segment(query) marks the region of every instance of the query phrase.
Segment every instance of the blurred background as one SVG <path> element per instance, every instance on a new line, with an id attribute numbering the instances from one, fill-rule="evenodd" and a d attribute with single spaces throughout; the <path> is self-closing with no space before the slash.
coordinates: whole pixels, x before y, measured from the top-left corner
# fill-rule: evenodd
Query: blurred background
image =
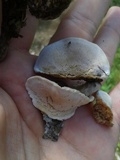
<path id="1" fill-rule="evenodd" d="M 39 22 L 39 26 L 34 39 L 32 46 L 29 53 L 37 55 L 39 54 L 41 49 L 46 45 L 47 45 L 50 39 L 55 32 L 60 22 L 63 15 L 60 15 L 62 16 L 54 20 L 45 21 L 41 20 Z M 111 73 L 109 77 L 105 83 L 102 87 L 102 91 L 103 90 L 109 93 L 114 87 L 119 81 L 120 83 L 120 45 L 119 45 L 115 56 L 114 61 L 111 68 Z M 120 139 L 119 141 L 116 150 L 115 156 L 115 160 L 120 160 Z M 120 0 L 113 0 L 111 6 L 120 6 Z M 63 14 L 65 14 L 64 12 Z"/>

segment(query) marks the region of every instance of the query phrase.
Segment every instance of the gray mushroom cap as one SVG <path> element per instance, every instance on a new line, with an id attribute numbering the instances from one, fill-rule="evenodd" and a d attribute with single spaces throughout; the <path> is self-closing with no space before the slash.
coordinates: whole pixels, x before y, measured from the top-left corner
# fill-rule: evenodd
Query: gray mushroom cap
<path id="1" fill-rule="evenodd" d="M 105 54 L 99 46 L 84 39 L 71 37 L 72 38 L 66 38 L 49 45 L 43 49 L 38 58 L 35 64 L 34 68 L 35 72 L 54 76 L 56 77 L 74 79 L 98 79 L 102 81 L 107 78 L 110 73 L 110 68 L 108 60 Z"/>

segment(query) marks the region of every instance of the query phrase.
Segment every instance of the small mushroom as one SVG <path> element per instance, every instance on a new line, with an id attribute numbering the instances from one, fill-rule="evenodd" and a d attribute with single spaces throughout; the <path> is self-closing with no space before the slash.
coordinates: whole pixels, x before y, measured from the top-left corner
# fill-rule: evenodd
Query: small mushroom
<path id="1" fill-rule="evenodd" d="M 105 92 L 100 90 L 101 91 L 99 91 L 95 94 L 95 98 L 93 102 L 92 110 L 93 116 L 98 123 L 103 124 L 107 126 L 113 126 L 113 122 L 112 124 L 113 119 L 113 115 L 111 111 L 112 107 L 112 101 L 110 96 Z"/>
<path id="2" fill-rule="evenodd" d="M 40 110 L 43 114 L 43 118 L 46 123 L 43 138 L 47 138 L 57 142 L 60 133 L 63 126 L 63 121 L 69 118 L 74 115 L 76 108 L 92 102 L 94 105 L 92 112 L 94 117 L 98 123 L 104 124 L 111 127 L 112 121 L 112 112 L 107 103 L 104 104 L 103 98 L 101 98 L 101 114 L 97 106 L 98 101 L 99 103 L 98 97 L 102 97 L 103 92 L 98 92 L 100 89 L 102 83 L 106 80 L 110 73 L 110 66 L 107 58 L 105 54 L 99 46 L 84 39 L 71 37 L 72 38 L 63 39 L 47 46 L 42 50 L 34 66 L 34 70 L 38 75 L 29 78 L 26 83 L 26 88 L 29 94 L 32 99 L 33 105 Z M 104 117 L 108 117 L 106 122 L 101 117 L 101 119 L 97 117 L 98 113 L 100 118 L 104 111 Z M 110 113 L 110 117 L 106 115 Z M 107 109 L 105 111 L 102 107 Z"/>

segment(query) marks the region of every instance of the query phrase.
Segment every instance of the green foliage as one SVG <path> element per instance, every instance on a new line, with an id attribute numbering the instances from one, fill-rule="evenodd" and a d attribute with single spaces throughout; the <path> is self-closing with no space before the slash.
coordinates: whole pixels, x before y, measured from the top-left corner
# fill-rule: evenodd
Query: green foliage
<path id="1" fill-rule="evenodd" d="M 119 156 L 120 154 L 120 141 L 117 146 L 116 151 L 118 154 Z"/>
<path id="2" fill-rule="evenodd" d="M 120 6 L 120 0 L 113 0 L 112 3 L 112 5 Z"/>

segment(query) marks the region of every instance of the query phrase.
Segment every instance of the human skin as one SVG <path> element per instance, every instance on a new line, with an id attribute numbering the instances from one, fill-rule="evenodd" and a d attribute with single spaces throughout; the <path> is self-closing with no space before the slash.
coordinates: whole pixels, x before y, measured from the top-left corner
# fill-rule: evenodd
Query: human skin
<path id="1" fill-rule="evenodd" d="M 65 125 L 57 143 L 42 139 L 43 129 L 43 121 L 41 117 L 41 113 L 33 106 L 31 101 L 25 88 L 25 83 L 27 79 L 34 74 L 33 67 L 36 57 L 29 54 L 29 49 L 31 45 L 38 23 L 36 19 L 28 14 L 27 17 L 27 25 L 20 31 L 24 38 L 20 38 L 11 40 L 8 51 L 8 55 L 4 61 L 0 63 L 0 134 L 0 160 L 34 160 L 80 160 L 113 160 L 114 158 L 115 148 L 117 144 L 119 135 L 120 117 L 120 83 L 110 93 L 113 103 L 113 107 L 112 109 L 114 117 L 114 126 L 110 128 L 97 124 L 91 116 L 91 106 L 87 105 L 79 108 L 73 117 L 65 121 Z M 120 39 L 120 7 L 113 7 L 108 10 L 110 2 L 109 0 L 76 0 L 74 5 L 63 19 L 57 31 L 51 40 L 50 43 L 66 37 L 80 37 L 92 41 L 100 46 L 106 54 L 111 64 Z M 106 12 L 108 12 L 104 20 L 103 26 L 96 36 L 94 36 Z"/>

